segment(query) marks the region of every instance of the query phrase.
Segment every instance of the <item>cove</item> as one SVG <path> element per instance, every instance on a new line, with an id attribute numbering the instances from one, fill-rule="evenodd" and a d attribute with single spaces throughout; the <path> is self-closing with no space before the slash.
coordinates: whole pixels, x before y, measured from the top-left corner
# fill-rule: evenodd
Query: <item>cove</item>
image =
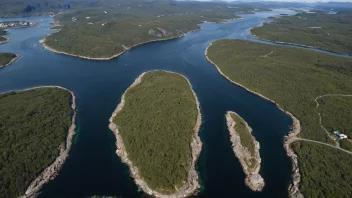
<path id="1" fill-rule="evenodd" d="M 13 39 L 9 42 L 0 46 L 0 52 L 12 52 L 20 55 L 19 59 L 11 65 L 0 70 L 0 93 L 12 90 L 18 90 L 35 86 L 56 85 L 72 90 L 76 94 L 77 112 L 76 122 L 78 128 L 70 154 L 58 176 L 52 181 L 45 185 L 41 197 L 84 197 L 96 195 L 108 195 L 122 197 L 146 197 L 138 189 L 129 175 L 128 167 L 122 163 L 115 153 L 115 137 L 108 127 L 110 116 L 119 102 L 123 93 L 141 73 L 151 70 L 167 70 L 182 74 L 189 79 L 199 100 L 202 113 L 202 124 L 200 132 L 203 148 L 197 167 L 201 180 L 202 188 L 196 197 L 287 197 L 288 193 L 287 189 L 291 173 L 291 163 L 283 147 L 283 138 L 289 130 L 292 120 L 271 103 L 256 96 L 233 84 L 220 75 L 214 66 L 205 59 L 204 52 L 208 45 L 213 41 L 224 38 L 243 39 L 251 38 L 248 32 L 250 28 L 258 26 L 263 22 L 268 21 L 267 17 L 282 14 L 293 14 L 294 12 L 282 9 L 269 12 L 262 12 L 254 14 L 242 15 L 243 20 L 234 20 L 227 23 L 207 23 L 201 24 L 202 30 L 189 33 L 178 39 L 141 45 L 128 51 L 118 58 L 108 61 L 94 61 L 58 54 L 42 49 L 38 41 L 54 31 L 49 29 L 53 18 L 47 17 L 41 17 L 17 19 L 38 22 L 37 26 L 31 28 L 11 29 L 6 37 Z M 232 152 L 231 144 L 226 124 L 225 113 L 230 110 L 237 112 L 253 129 L 253 134 L 261 146 L 260 152 L 262 160 L 261 174 L 267 184 L 261 193 L 252 192 L 244 183 L 245 175 L 238 160 Z"/>

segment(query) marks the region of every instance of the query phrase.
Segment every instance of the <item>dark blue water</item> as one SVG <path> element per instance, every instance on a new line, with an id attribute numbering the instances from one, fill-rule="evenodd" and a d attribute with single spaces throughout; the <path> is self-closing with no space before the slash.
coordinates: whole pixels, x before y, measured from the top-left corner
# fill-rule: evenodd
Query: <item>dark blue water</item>
<path id="1" fill-rule="evenodd" d="M 13 38 L 10 42 L 0 46 L 0 52 L 11 52 L 19 54 L 21 58 L 11 65 L 0 70 L 0 92 L 15 90 L 44 85 L 59 85 L 74 91 L 77 97 L 78 110 L 77 115 L 78 130 L 70 155 L 59 175 L 55 179 L 44 186 L 42 197 L 82 197 L 96 195 L 111 195 L 123 197 L 140 197 L 144 196 L 138 189 L 129 176 L 128 169 L 115 154 L 115 137 L 108 128 L 108 120 L 116 106 L 120 101 L 121 95 L 142 72 L 151 70 L 162 69 L 177 72 L 186 76 L 191 82 L 200 102 L 203 119 L 200 135 L 204 145 L 197 167 L 202 180 L 202 188 L 199 197 L 266 197 L 271 198 L 288 196 L 287 188 L 290 179 L 291 165 L 282 145 L 284 136 L 289 130 L 289 125 L 293 122 L 272 104 L 231 83 L 219 74 L 215 67 L 206 60 L 204 53 L 207 46 L 213 41 L 223 38 L 230 38 L 249 39 L 248 30 L 253 27 L 258 26 L 270 16 L 274 16 L 280 13 L 291 13 L 287 10 L 277 10 L 273 12 L 266 12 L 249 15 L 243 15 L 244 19 L 222 24 L 205 23 L 201 31 L 190 33 L 183 38 L 162 42 L 147 44 L 132 49 L 116 59 L 109 61 L 91 61 L 58 54 L 42 49 L 38 41 L 51 31 L 49 23 L 53 20 L 49 17 L 33 18 L 24 19 L 40 23 L 35 27 L 10 30 L 8 37 Z M 244 183 L 245 176 L 239 162 L 232 151 L 225 120 L 225 113 L 229 110 L 235 111 L 246 120 L 253 129 L 254 136 L 260 143 L 261 148 L 262 166 L 261 173 L 267 184 L 262 193 L 253 193 Z"/>

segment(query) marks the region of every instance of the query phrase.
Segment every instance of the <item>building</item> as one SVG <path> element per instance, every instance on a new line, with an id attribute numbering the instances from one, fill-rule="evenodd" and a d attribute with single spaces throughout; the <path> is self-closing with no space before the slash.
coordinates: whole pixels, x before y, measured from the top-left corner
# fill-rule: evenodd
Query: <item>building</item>
<path id="1" fill-rule="evenodd" d="M 340 140 L 342 139 L 346 139 L 349 137 L 347 135 L 343 134 L 342 135 L 339 131 L 335 131 L 333 132 Z"/>

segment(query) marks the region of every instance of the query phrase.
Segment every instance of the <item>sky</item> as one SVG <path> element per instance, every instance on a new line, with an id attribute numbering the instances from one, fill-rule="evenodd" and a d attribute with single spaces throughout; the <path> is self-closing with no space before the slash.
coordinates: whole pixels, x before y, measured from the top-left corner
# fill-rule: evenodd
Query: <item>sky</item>
<path id="1" fill-rule="evenodd" d="M 271 1 L 288 2 L 301 2 L 312 3 L 319 2 L 323 3 L 328 2 L 348 2 L 352 3 L 352 0 L 239 0 L 242 1 L 246 2 L 261 1 Z M 225 1 L 237 1 L 235 0 L 222 0 Z M 210 0 L 201 0 L 204 1 L 212 1 Z"/>

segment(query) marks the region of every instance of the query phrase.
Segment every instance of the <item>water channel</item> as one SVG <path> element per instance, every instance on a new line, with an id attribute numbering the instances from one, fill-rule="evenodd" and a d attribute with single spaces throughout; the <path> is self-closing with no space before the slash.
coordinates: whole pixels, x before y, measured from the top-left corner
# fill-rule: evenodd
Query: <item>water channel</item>
<path id="1" fill-rule="evenodd" d="M 279 15 L 280 13 L 293 14 L 290 10 L 283 9 L 269 12 L 262 12 L 254 14 L 242 15 L 243 19 L 218 24 L 212 23 L 201 24 L 202 30 L 190 33 L 183 37 L 178 39 L 147 44 L 133 48 L 118 58 L 108 61 L 94 61 L 58 54 L 43 49 L 39 41 L 54 30 L 49 29 L 53 19 L 48 17 L 23 18 L 23 20 L 38 22 L 37 26 L 29 28 L 10 29 L 7 36 L 13 39 L 9 42 L 0 46 L 0 52 L 10 52 L 19 54 L 20 58 L 11 65 L 0 70 L 0 93 L 7 91 L 46 85 L 58 85 L 74 91 L 77 97 L 77 129 L 73 147 L 69 157 L 59 175 L 55 179 L 44 186 L 42 197 L 84 197 L 96 195 L 108 195 L 122 197 L 144 197 L 130 177 L 128 169 L 115 154 L 115 138 L 108 126 L 108 120 L 116 106 L 120 101 L 122 93 L 131 85 L 135 78 L 145 71 L 161 69 L 181 73 L 189 79 L 199 99 L 203 118 L 200 135 L 204 145 L 197 167 L 202 180 L 202 188 L 196 197 L 266 197 L 271 198 L 288 196 L 287 188 L 290 180 L 291 164 L 283 148 L 283 137 L 287 134 L 292 121 L 274 105 L 231 83 L 219 74 L 215 67 L 207 61 L 204 55 L 205 49 L 211 42 L 223 38 L 256 40 L 248 34 L 248 30 L 269 20 L 267 17 Z M 261 174 L 265 180 L 266 184 L 263 192 L 255 193 L 245 186 L 244 180 L 245 176 L 239 162 L 233 153 L 225 121 L 225 113 L 229 110 L 235 111 L 244 118 L 253 129 L 253 134 L 260 143 L 261 149 L 262 165 Z"/>

